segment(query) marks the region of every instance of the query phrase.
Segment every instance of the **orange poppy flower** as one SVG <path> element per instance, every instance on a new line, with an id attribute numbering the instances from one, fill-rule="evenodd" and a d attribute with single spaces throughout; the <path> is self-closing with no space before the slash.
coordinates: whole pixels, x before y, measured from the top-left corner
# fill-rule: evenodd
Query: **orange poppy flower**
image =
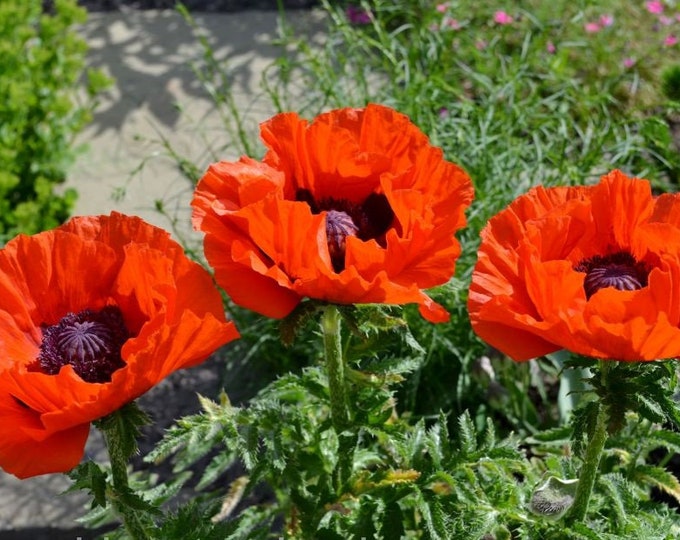
<path id="1" fill-rule="evenodd" d="M 472 201 L 473 191 L 469 177 L 460 167 L 443 159 L 441 149 L 431 146 L 426 136 L 405 116 L 385 106 L 372 104 L 363 109 L 344 108 L 319 115 L 311 124 L 291 112 L 277 115 L 261 125 L 261 136 L 268 150 L 261 163 L 244 156 L 238 161 L 212 164 L 197 186 L 192 205 L 194 227 L 206 233 L 204 247 L 207 260 L 215 268 L 216 279 L 237 304 L 271 317 L 285 317 L 305 297 L 341 304 L 363 303 L 418 304 L 422 315 L 433 323 L 449 320 L 447 311 L 421 291 L 447 282 L 453 274 L 460 247 L 453 234 L 465 224 L 464 210 Z"/>
<path id="2" fill-rule="evenodd" d="M 181 247 L 164 231 L 136 218 L 113 213 L 109 216 L 75 218 L 57 229 L 32 236 L 18 236 L 0 251 L 0 467 L 20 478 L 69 470 L 80 462 L 91 423 L 135 399 L 172 372 L 198 364 L 220 346 L 239 336 L 234 326 L 225 319 L 221 298 L 208 273 L 199 265 L 187 259 Z"/>
<path id="3" fill-rule="evenodd" d="M 645 361 L 680 356 L 680 195 L 667 194 L 654 198 L 647 180 L 628 177 L 618 170 L 602 177 L 600 184 L 589 187 L 534 188 L 491 219 L 481 234 L 482 240 L 472 278 L 468 305 L 473 328 L 482 339 L 519 361 L 566 349 L 587 356 L 628 361 Z"/>

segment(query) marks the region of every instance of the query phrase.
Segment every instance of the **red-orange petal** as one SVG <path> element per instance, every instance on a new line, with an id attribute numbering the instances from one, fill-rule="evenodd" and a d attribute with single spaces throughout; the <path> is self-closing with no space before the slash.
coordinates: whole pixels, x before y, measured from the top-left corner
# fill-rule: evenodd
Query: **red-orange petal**
<path id="1" fill-rule="evenodd" d="M 0 441 L 0 467 L 21 477 L 68 470 L 80 460 L 91 421 L 102 417 L 138 397 L 175 370 L 196 365 L 220 346 L 238 337 L 237 329 L 225 318 L 221 297 L 209 274 L 201 267 L 187 258 L 183 250 L 166 232 L 139 219 L 113 213 L 109 216 L 75 218 L 60 228 L 30 237 L 21 236 L 9 242 L 0 252 L 0 419 L 0 426 L 12 426 L 13 433 L 7 432 L 7 440 Z M 94 383 L 84 381 L 70 365 L 64 365 L 55 376 L 43 373 L 37 360 L 41 339 L 41 326 L 54 324 L 70 312 L 101 309 L 108 305 L 117 305 L 132 336 L 122 347 L 121 356 L 126 365 L 114 372 L 110 382 Z"/>
<path id="2" fill-rule="evenodd" d="M 236 303 L 269 316 L 284 316 L 304 297 L 344 304 L 373 302 L 393 304 L 416 303 L 429 320 L 446 320 L 442 307 L 435 303 L 421 290 L 446 283 L 452 277 L 461 248 L 453 235 L 465 224 L 464 212 L 474 195 L 469 177 L 459 167 L 444 160 L 440 149 L 431 146 L 426 136 L 405 116 L 385 106 L 370 104 L 363 109 L 345 108 L 318 115 L 311 124 L 294 113 L 279 114 L 261 125 L 261 136 L 268 150 L 260 165 L 246 157 L 232 164 L 223 162 L 209 168 L 194 194 L 194 226 L 205 233 L 205 253 L 219 283 Z M 327 212 L 336 209 L 347 213 L 362 206 L 372 196 L 390 206 L 380 217 L 389 219 L 379 232 L 363 235 L 357 224 L 357 236 L 344 237 L 344 267 L 331 260 L 325 222 Z M 248 200 L 235 195 L 245 185 L 275 177 L 277 190 L 263 191 Z M 370 219 L 354 216 L 349 219 Z"/>
<path id="3" fill-rule="evenodd" d="M 524 360 L 563 348 L 585 355 L 629 361 L 646 361 L 680 354 L 680 307 L 680 232 L 670 215 L 675 202 L 672 198 L 653 199 L 648 181 L 628 177 L 618 170 L 602 177 L 600 184 L 584 188 L 537 188 L 520 197 L 491 220 L 483 232 L 477 264 L 473 272 L 468 305 L 473 328 L 485 340 L 517 360 Z M 631 291 L 603 288 L 586 298 L 584 283 L 586 275 L 580 264 L 596 255 L 606 257 L 620 252 L 627 253 L 650 270 L 646 283 L 638 290 Z"/>
<path id="4" fill-rule="evenodd" d="M 15 398 L 0 391 L 0 463 L 5 471 L 23 479 L 33 476 L 70 470 L 79 463 L 83 455 L 85 443 L 89 433 L 89 424 L 77 425 L 67 430 L 49 434 L 42 428 L 39 415 L 18 402 Z"/>

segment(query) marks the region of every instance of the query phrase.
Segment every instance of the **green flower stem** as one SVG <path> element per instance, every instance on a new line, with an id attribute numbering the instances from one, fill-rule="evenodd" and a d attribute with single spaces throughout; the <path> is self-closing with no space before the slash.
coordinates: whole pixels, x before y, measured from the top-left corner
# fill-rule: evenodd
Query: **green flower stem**
<path id="1" fill-rule="evenodd" d="M 345 368 L 341 342 L 341 319 L 340 314 L 336 306 L 330 305 L 325 307 L 321 321 L 324 343 L 326 366 L 330 396 L 331 416 L 333 427 L 338 437 L 338 462 L 335 469 L 334 480 L 336 490 L 339 494 L 344 492 L 351 477 L 357 438 L 356 432 L 351 429 L 351 418 L 347 396 Z"/>
<path id="2" fill-rule="evenodd" d="M 321 324 L 323 335 L 326 365 L 328 380 L 331 405 L 331 418 L 334 427 L 339 436 L 349 425 L 350 419 L 346 389 L 344 362 L 341 345 L 341 321 L 339 312 L 336 306 L 330 305 L 325 307 L 322 315 Z"/>
<path id="3" fill-rule="evenodd" d="M 151 538 L 146 531 L 140 511 L 126 504 L 124 500 L 125 494 L 130 493 L 127 464 L 129 456 L 125 449 L 124 438 L 121 427 L 123 423 L 116 420 L 115 416 L 123 414 L 122 410 L 118 410 L 107 417 L 107 423 L 100 425 L 109 454 L 113 486 L 113 492 L 110 497 L 111 504 L 121 519 L 128 534 L 135 540 L 146 540 Z"/>
<path id="4" fill-rule="evenodd" d="M 593 488 L 595 483 L 602 454 L 608 436 L 607 429 L 609 417 L 606 408 L 602 403 L 598 403 L 595 425 L 587 446 L 584 461 L 579 475 L 579 479 L 573 505 L 569 513 L 569 519 L 573 521 L 581 521 L 585 518 Z M 604 387 L 609 366 L 608 362 L 600 361 L 600 374 Z"/>

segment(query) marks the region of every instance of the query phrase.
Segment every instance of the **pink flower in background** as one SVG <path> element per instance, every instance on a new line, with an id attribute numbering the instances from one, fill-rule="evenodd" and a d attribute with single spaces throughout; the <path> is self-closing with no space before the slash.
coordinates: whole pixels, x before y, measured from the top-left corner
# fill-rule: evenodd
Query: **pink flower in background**
<path id="1" fill-rule="evenodd" d="M 360 7 L 352 5 L 349 5 L 346 9 L 346 15 L 348 19 L 351 24 L 359 25 L 363 25 L 370 24 L 372 19 L 370 12 L 367 11 Z"/>
<path id="2" fill-rule="evenodd" d="M 443 119 L 449 116 L 449 112 L 447 108 L 445 107 L 441 107 L 438 112 L 438 115 L 440 119 Z"/>
<path id="3" fill-rule="evenodd" d="M 669 47 L 676 45 L 678 42 L 678 37 L 672 34 L 666 37 L 663 42 L 664 46 Z"/>
<path id="4" fill-rule="evenodd" d="M 601 28 L 600 27 L 598 23 L 593 22 L 589 22 L 584 25 L 585 32 L 589 33 L 595 33 L 599 32 Z"/>
<path id="5" fill-rule="evenodd" d="M 506 25 L 510 24 L 514 21 L 513 17 L 504 11 L 500 10 L 495 12 L 493 19 L 495 23 L 502 25 Z"/>
<path id="6" fill-rule="evenodd" d="M 549 54 L 554 54 L 556 51 L 556 47 L 552 41 L 548 41 L 546 45 L 546 49 Z"/>
<path id="7" fill-rule="evenodd" d="M 438 11 L 440 13 L 444 13 L 448 10 L 449 4 L 447 3 L 441 3 L 436 5 L 436 11 Z"/>
<path id="8" fill-rule="evenodd" d="M 624 68 L 628 69 L 634 66 L 635 62 L 635 59 L 630 57 L 626 57 L 625 59 L 624 57 L 623 64 Z"/>
<path id="9" fill-rule="evenodd" d="M 680 13 L 677 13 L 675 16 L 676 21 L 680 22 Z"/>
<path id="10" fill-rule="evenodd" d="M 451 18 L 446 18 L 443 22 L 444 26 L 451 29 L 455 30 L 459 30 L 461 27 L 461 25 L 459 21 L 455 19 Z"/>
<path id="11" fill-rule="evenodd" d="M 653 14 L 659 14 L 663 12 L 664 8 L 663 4 L 661 1 L 655 0 L 654 1 L 650 1 L 646 2 L 646 7 L 649 12 Z"/>
<path id="12" fill-rule="evenodd" d="M 664 15 L 660 15 L 658 19 L 661 24 L 665 26 L 668 26 L 674 23 L 674 19 L 670 17 Z"/>
<path id="13" fill-rule="evenodd" d="M 475 46 L 479 51 L 484 50 L 487 46 L 487 42 L 483 40 L 479 40 L 475 42 Z"/>
<path id="14" fill-rule="evenodd" d="M 614 18 L 613 15 L 608 14 L 604 14 L 600 16 L 599 20 L 599 24 L 603 27 L 607 27 L 612 26 L 614 22 Z"/>

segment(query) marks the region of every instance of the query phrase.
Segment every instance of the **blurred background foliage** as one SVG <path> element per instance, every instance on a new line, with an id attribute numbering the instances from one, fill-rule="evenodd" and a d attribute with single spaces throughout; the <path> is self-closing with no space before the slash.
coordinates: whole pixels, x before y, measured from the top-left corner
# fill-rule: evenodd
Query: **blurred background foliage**
<path id="1" fill-rule="evenodd" d="M 0 1 L 0 132 L 0 239 L 2 243 L 18 233 L 34 233 L 57 226 L 68 218 L 77 194 L 73 189 L 59 191 L 59 185 L 64 182 L 68 168 L 75 156 L 74 137 L 90 120 L 97 94 L 110 84 L 105 75 L 85 67 L 86 43 L 77 33 L 77 25 L 85 20 L 87 13 L 72 0 L 58 0 L 45 12 L 39 0 Z"/>

